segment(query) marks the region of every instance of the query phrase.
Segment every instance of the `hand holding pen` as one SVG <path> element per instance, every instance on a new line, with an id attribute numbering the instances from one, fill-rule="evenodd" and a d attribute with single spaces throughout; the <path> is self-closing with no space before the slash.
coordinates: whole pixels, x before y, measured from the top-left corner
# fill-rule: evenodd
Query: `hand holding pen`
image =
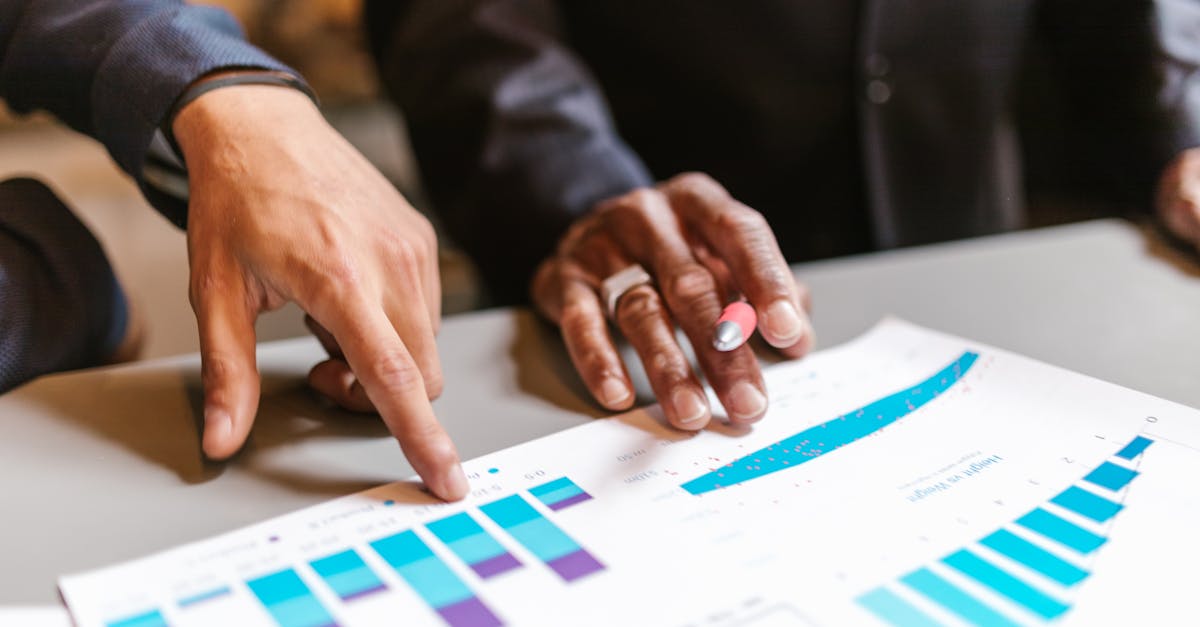
<path id="1" fill-rule="evenodd" d="M 636 351 L 668 422 L 679 429 L 701 430 L 713 416 L 706 392 L 675 336 L 676 324 L 686 335 L 702 371 L 731 422 L 744 425 L 761 419 L 769 404 L 757 357 L 743 343 L 755 330 L 755 321 L 764 340 L 787 358 L 805 355 L 814 340 L 807 314 L 807 291 L 795 280 L 764 217 L 731 196 L 719 183 L 701 174 L 685 174 L 651 188 L 639 189 L 603 202 L 573 224 L 535 276 L 532 293 L 537 310 L 560 328 L 571 358 L 586 385 L 600 404 L 613 411 L 627 410 L 635 402 L 632 383 L 612 339 L 609 319 Z M 744 293 L 746 302 L 734 308 L 735 317 L 721 318 L 730 293 Z M 735 325 L 719 348 L 714 346 L 714 326 L 720 320 Z"/>

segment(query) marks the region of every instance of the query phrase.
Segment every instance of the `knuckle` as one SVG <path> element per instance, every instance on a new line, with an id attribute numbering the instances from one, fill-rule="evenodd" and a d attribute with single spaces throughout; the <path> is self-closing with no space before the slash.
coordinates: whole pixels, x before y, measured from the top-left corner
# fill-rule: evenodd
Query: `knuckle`
<path id="1" fill-rule="evenodd" d="M 707 174 L 700 172 L 686 172 L 675 176 L 669 180 L 667 186 L 671 191 L 679 194 L 696 198 L 703 198 L 718 194 L 724 195 L 726 191 L 717 181 Z"/>
<path id="2" fill-rule="evenodd" d="M 608 214 L 618 216 L 641 215 L 648 213 L 661 204 L 661 196 L 659 191 L 649 188 L 637 188 L 607 203 Z"/>
<path id="3" fill-rule="evenodd" d="M 564 333 L 574 336 L 583 336 L 587 334 L 589 330 L 596 325 L 594 312 L 589 308 L 576 303 L 570 303 L 565 305 L 561 313 L 560 321 L 560 325 Z"/>
<path id="4" fill-rule="evenodd" d="M 406 356 L 394 351 L 388 351 L 377 357 L 371 365 L 370 370 L 374 378 L 389 388 L 405 391 L 420 390 L 424 391 L 424 377 L 414 362 Z"/>
<path id="5" fill-rule="evenodd" d="M 238 361 L 231 356 L 220 352 L 211 352 L 204 355 L 202 361 L 202 380 L 206 386 L 219 384 L 228 381 L 235 380 L 240 373 Z"/>
<path id="6" fill-rule="evenodd" d="M 661 376 L 670 376 L 673 380 L 687 377 L 688 363 L 678 351 L 670 350 L 665 347 L 659 347 L 653 351 L 646 365 L 648 370 Z"/>
<path id="7" fill-rule="evenodd" d="M 423 242 L 417 239 L 395 239 L 392 244 L 392 254 L 395 261 L 403 267 L 411 269 L 416 269 L 420 267 L 424 259 L 428 258 L 428 252 Z"/>
<path id="8" fill-rule="evenodd" d="M 209 295 L 222 293 L 225 289 L 225 282 L 219 279 L 215 273 L 202 271 L 192 273 L 189 280 L 188 292 L 189 300 L 194 310 L 202 306 L 207 299 Z"/>
<path id="9" fill-rule="evenodd" d="M 719 212 L 716 226 L 723 231 L 743 233 L 760 234 L 769 231 L 769 225 L 765 217 L 758 211 L 742 205 Z"/>
<path id="10" fill-rule="evenodd" d="M 630 291 L 622 297 L 618 304 L 618 318 L 631 329 L 641 328 L 648 324 L 658 322 L 662 320 L 664 313 L 661 300 L 654 291 L 646 287 L 641 287 Z"/>
<path id="11" fill-rule="evenodd" d="M 667 277 L 665 288 L 670 299 L 676 302 L 686 304 L 715 295 L 717 286 L 714 278 L 710 272 L 700 264 L 692 262 L 686 264 Z"/>

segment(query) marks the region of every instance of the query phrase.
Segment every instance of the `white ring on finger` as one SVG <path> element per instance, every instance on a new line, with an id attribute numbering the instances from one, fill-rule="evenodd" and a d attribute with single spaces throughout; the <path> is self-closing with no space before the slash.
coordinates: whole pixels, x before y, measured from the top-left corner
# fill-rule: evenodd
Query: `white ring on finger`
<path id="1" fill-rule="evenodd" d="M 633 264 L 604 279 L 601 284 L 601 297 L 605 305 L 609 319 L 615 319 L 616 309 L 621 297 L 634 288 L 644 285 L 653 285 L 653 279 L 640 264 Z"/>

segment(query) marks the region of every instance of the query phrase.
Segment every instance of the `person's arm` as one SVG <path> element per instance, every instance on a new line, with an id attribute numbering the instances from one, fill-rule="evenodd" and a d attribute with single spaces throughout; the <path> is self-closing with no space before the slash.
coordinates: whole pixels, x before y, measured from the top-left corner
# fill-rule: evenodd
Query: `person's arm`
<path id="1" fill-rule="evenodd" d="M 554 2 L 547 0 L 368 0 L 365 21 L 384 86 L 400 106 L 406 120 L 428 194 L 454 239 L 472 255 L 498 304 L 526 302 L 534 267 L 549 254 L 569 225 L 601 201 L 653 183 L 651 175 L 615 131 L 604 99 L 589 72 L 563 43 Z"/>
<path id="2" fill-rule="evenodd" d="M 167 194 L 146 180 L 147 154 L 175 99 L 191 84 L 209 73 L 231 68 L 271 70 L 295 74 L 293 70 L 246 42 L 236 21 L 225 11 L 212 7 L 188 5 L 181 0 L 5 0 L 0 3 L 0 94 L 15 111 L 46 110 L 73 128 L 102 142 L 122 169 L 135 178 L 146 197 L 178 227 L 186 224 L 186 199 Z"/>
<path id="3" fill-rule="evenodd" d="M 763 337 L 787 356 L 800 356 L 812 346 L 813 334 L 805 312 L 808 298 L 791 273 L 763 216 L 733 199 L 717 182 L 698 174 L 681 175 L 658 185 L 617 134 L 597 84 L 566 44 L 557 24 L 556 4 L 548 0 L 379 0 L 368 4 L 367 22 L 385 83 L 404 111 L 431 198 L 459 241 L 475 257 L 488 284 L 512 298 L 530 289 L 536 309 L 560 328 L 574 364 L 594 398 L 611 410 L 628 409 L 634 401 L 632 384 L 612 340 L 606 319 L 608 313 L 636 350 L 669 422 L 683 429 L 702 429 L 712 416 L 707 398 L 674 334 L 675 323 L 687 334 L 703 371 L 734 423 L 759 420 L 767 410 L 766 390 L 755 357 L 747 345 L 726 353 L 712 347 L 712 330 L 728 297 L 740 292 L 757 308 Z M 609 313 L 597 294 L 604 279 L 635 263 L 642 265 L 657 284 L 631 289 Z"/>
<path id="4" fill-rule="evenodd" d="M 287 86 L 233 85 L 204 93 L 165 120 L 174 103 L 190 86 L 229 71 L 251 68 L 288 70 L 242 40 L 236 25 L 225 13 L 168 0 L 89 1 L 75 0 L 6 1 L 0 5 L 0 91 L 18 111 L 42 107 L 104 142 L 126 172 L 141 178 L 150 141 L 162 124 L 169 124 L 187 167 L 189 194 L 187 211 L 180 205 L 167 215 L 188 230 L 190 295 L 199 326 L 205 399 L 203 449 L 211 457 L 228 458 L 246 442 L 258 407 L 259 381 L 255 361 L 254 321 L 258 314 L 293 300 L 307 313 L 331 357 L 309 373 L 313 386 L 349 407 L 375 407 L 430 490 L 442 498 L 461 499 L 469 489 L 454 447 L 434 416 L 430 400 L 440 394 L 443 383 L 434 340 L 440 316 L 440 289 L 434 231 L 382 175 L 326 123 L 308 96 Z M 139 178 L 150 199 L 164 199 Z"/>

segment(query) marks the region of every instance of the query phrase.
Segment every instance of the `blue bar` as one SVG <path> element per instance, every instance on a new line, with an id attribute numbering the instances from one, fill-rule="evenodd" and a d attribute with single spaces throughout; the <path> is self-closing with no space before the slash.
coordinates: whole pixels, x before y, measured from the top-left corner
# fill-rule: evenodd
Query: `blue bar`
<path id="1" fill-rule="evenodd" d="M 976 625 L 1006 627 L 1018 625 L 987 605 L 927 569 L 923 568 L 902 577 L 902 582 L 968 622 Z"/>
<path id="2" fill-rule="evenodd" d="M 1106 461 L 1086 476 L 1084 480 L 1096 485 L 1114 491 L 1120 490 L 1137 476 L 1139 472 Z"/>
<path id="3" fill-rule="evenodd" d="M 1144 451 L 1144 449 L 1154 442 L 1153 440 L 1140 436 L 1138 436 L 1116 454 L 1117 457 L 1128 460 L 1132 460 Z"/>
<path id="4" fill-rule="evenodd" d="M 941 627 L 939 623 L 903 599 L 886 588 L 880 587 L 856 598 L 858 603 L 883 621 L 899 627 Z"/>
<path id="5" fill-rule="evenodd" d="M 106 623 L 106 627 L 166 627 L 169 625 L 158 610 L 153 610 L 148 612 L 134 616 Z"/>
<path id="6" fill-rule="evenodd" d="M 960 550 L 942 559 L 944 563 L 961 572 L 994 591 L 1022 606 L 1046 620 L 1056 618 L 1068 610 L 1069 606 L 1051 597 L 1000 568 L 966 550 Z"/>
<path id="7" fill-rule="evenodd" d="M 562 477 L 529 489 L 530 493 L 539 498 L 555 491 L 564 488 L 572 487 L 579 489 L 577 485 L 567 477 Z"/>
<path id="8" fill-rule="evenodd" d="M 1006 530 L 1002 529 L 980 540 L 981 544 L 1065 586 L 1071 586 L 1088 577 L 1088 572 L 1074 565 Z"/>
<path id="9" fill-rule="evenodd" d="M 535 494 L 539 501 L 548 506 L 577 496 L 584 493 L 584 490 L 573 484 L 553 491 L 545 492 L 541 495 Z"/>
<path id="10" fill-rule="evenodd" d="M 425 526 L 461 559 L 469 565 L 485 561 L 507 553 L 506 549 L 480 526 L 468 513 L 462 512 L 430 523 Z"/>
<path id="11" fill-rule="evenodd" d="M 354 550 L 351 549 L 309 562 L 313 569 L 344 602 L 359 598 L 375 592 L 385 590 L 386 586 Z"/>
<path id="12" fill-rule="evenodd" d="M 460 578 L 439 558 L 430 549 L 411 529 L 370 543 L 371 547 L 435 610 L 472 598 L 474 594 Z"/>
<path id="13" fill-rule="evenodd" d="M 1097 522 L 1103 523 L 1111 518 L 1122 509 L 1123 505 L 1109 500 L 1076 486 L 1073 486 L 1051 499 L 1051 502 Z"/>
<path id="14" fill-rule="evenodd" d="M 539 559 L 546 562 L 557 559 L 580 549 L 579 545 L 559 528 L 543 516 L 519 495 L 513 495 L 492 503 L 481 506 L 480 510 L 504 529 Z"/>
<path id="15" fill-rule="evenodd" d="M 1038 508 L 1020 518 L 1016 521 L 1019 525 L 1084 554 L 1090 553 L 1105 543 L 1106 539 L 1076 525 L 1040 508 Z"/>
<path id="16" fill-rule="evenodd" d="M 289 568 L 260 578 L 248 581 L 247 585 L 281 627 L 322 627 L 336 624 L 331 616 L 294 570 Z"/>
<path id="17" fill-rule="evenodd" d="M 178 605 L 182 608 L 186 608 L 190 606 L 221 597 L 225 596 L 231 593 L 231 589 L 227 586 L 221 586 L 221 587 L 192 595 L 188 597 L 178 600 Z"/>
<path id="18" fill-rule="evenodd" d="M 737 484 L 805 463 L 874 433 L 915 411 L 948 390 L 964 376 L 976 361 L 978 353 L 964 352 L 954 361 L 927 379 L 863 407 L 806 430 L 734 461 L 724 467 L 682 484 L 682 488 L 695 496 Z"/>

